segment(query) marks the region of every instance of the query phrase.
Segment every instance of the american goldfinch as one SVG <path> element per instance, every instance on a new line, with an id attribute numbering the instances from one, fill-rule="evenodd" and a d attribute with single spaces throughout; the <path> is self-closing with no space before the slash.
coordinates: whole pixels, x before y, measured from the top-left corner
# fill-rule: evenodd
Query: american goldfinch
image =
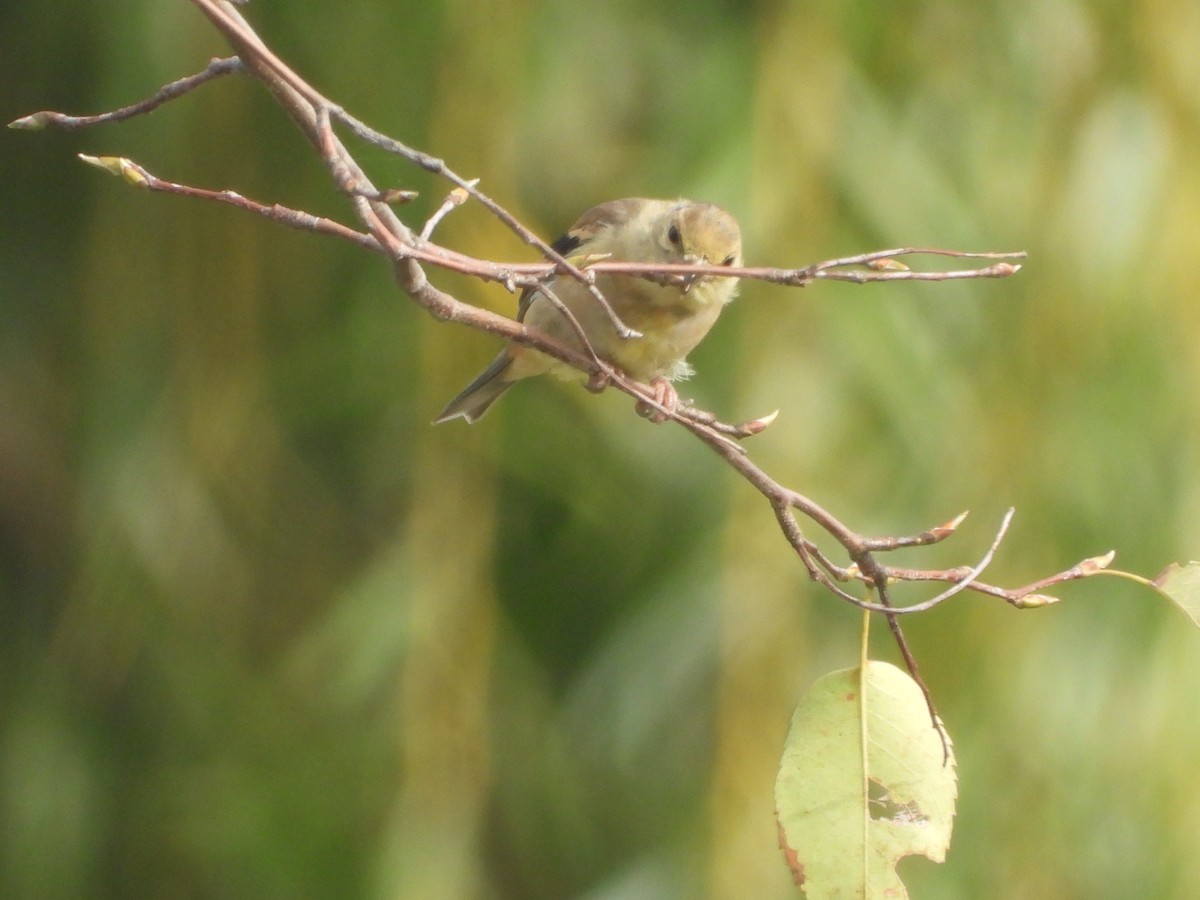
<path id="1" fill-rule="evenodd" d="M 693 373 L 685 358 L 710 330 L 724 307 L 734 298 L 738 282 L 733 278 L 701 277 L 685 283 L 661 283 L 629 275 L 598 273 L 594 282 L 623 324 L 641 333 L 641 337 L 621 338 L 604 309 L 584 285 L 566 275 L 555 275 L 546 285 L 578 321 L 596 353 L 638 381 L 651 382 L 669 391 L 669 382 Z M 735 266 L 741 265 L 741 233 L 735 217 L 718 206 L 688 201 L 629 198 L 604 203 L 589 210 L 553 246 L 559 253 L 579 264 L 604 260 L 649 263 L 684 263 Z M 510 342 L 487 368 L 444 408 L 434 424 L 460 417 L 474 423 L 516 381 L 548 371 L 565 378 L 584 378 L 581 372 L 530 347 Z M 552 302 L 536 287 L 523 292 L 517 319 L 566 344 L 583 350 L 574 329 Z"/>

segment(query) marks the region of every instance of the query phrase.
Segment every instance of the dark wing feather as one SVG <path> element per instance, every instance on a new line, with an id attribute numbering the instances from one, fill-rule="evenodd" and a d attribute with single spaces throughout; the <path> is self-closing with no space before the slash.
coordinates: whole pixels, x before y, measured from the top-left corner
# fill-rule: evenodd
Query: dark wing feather
<path id="1" fill-rule="evenodd" d="M 567 257 L 583 243 L 583 239 L 582 235 L 574 231 L 569 231 L 559 237 L 550 245 L 552 249 L 562 256 Z"/>

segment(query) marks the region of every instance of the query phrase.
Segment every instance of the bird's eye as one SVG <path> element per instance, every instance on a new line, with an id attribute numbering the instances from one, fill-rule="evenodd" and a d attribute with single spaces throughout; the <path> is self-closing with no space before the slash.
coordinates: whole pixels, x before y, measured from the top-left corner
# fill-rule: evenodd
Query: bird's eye
<path id="1" fill-rule="evenodd" d="M 735 261 L 736 256 L 731 254 L 723 260 L 722 265 L 727 266 L 732 266 Z"/>
<path id="2" fill-rule="evenodd" d="M 678 246 L 681 242 L 681 234 L 679 228 L 676 224 L 672 224 L 669 228 L 667 236 L 671 244 Z"/>

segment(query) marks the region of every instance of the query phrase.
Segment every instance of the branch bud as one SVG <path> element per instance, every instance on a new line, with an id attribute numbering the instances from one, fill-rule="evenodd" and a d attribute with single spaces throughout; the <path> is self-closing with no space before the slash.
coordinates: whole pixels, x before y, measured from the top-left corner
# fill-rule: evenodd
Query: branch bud
<path id="1" fill-rule="evenodd" d="M 866 264 L 866 267 L 872 270 L 879 271 L 910 271 L 910 267 L 898 259 L 890 257 L 869 260 Z"/>
<path id="2" fill-rule="evenodd" d="M 8 123 L 9 128 L 17 130 L 39 131 L 45 129 L 49 123 L 52 115 L 47 111 L 40 111 L 35 113 L 22 117 Z"/>
<path id="3" fill-rule="evenodd" d="M 402 204 L 411 202 L 419 197 L 419 192 L 415 191 L 396 188 L 391 188 L 380 192 L 378 197 L 379 201 L 390 205 L 397 204 Z"/>
<path id="4" fill-rule="evenodd" d="M 742 429 L 747 435 L 751 436 L 759 434 L 772 424 L 778 418 L 780 411 L 777 409 L 771 413 L 761 417 L 748 421 L 742 425 Z"/>
<path id="5" fill-rule="evenodd" d="M 149 187 L 150 178 L 147 172 L 140 166 L 125 157 L 95 157 L 80 153 L 78 156 L 83 162 L 101 169 L 113 175 L 121 177 L 128 183 L 137 187 Z"/>
<path id="6" fill-rule="evenodd" d="M 969 510 L 965 510 L 950 520 L 931 529 L 930 533 L 935 540 L 940 541 L 953 534 L 966 518 L 969 514 Z"/>
<path id="7" fill-rule="evenodd" d="M 1048 595 L 1038 594 L 1030 594 L 1023 597 L 1020 597 L 1012 601 L 1012 605 L 1019 609 L 1030 609 L 1039 608 L 1060 602 L 1060 598 Z"/>
<path id="8" fill-rule="evenodd" d="M 1089 575 L 1105 569 L 1111 564 L 1115 557 L 1115 551 L 1110 551 L 1106 554 L 1083 560 L 1077 567 L 1080 572 L 1084 575 Z"/>

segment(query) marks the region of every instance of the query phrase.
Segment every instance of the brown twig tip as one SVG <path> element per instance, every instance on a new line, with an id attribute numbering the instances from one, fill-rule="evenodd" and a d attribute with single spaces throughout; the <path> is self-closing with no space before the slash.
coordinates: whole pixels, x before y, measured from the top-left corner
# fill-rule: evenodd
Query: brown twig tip
<path id="1" fill-rule="evenodd" d="M 771 413 L 766 415 L 746 422 L 741 425 L 739 430 L 743 432 L 748 436 L 758 435 L 776 421 L 781 411 L 777 409 Z"/>
<path id="2" fill-rule="evenodd" d="M 472 179 L 464 186 L 456 187 L 449 192 L 446 198 L 425 224 L 420 234 L 420 238 L 423 242 L 428 240 L 441 220 L 452 211 L 466 202 L 470 196 L 469 190 L 477 186 L 479 179 Z"/>
<path id="3" fill-rule="evenodd" d="M 998 263 L 990 268 L 994 277 L 1007 277 L 1015 274 L 1023 267 L 1019 264 L 1003 262 Z"/>
<path id="4" fill-rule="evenodd" d="M 420 196 L 418 191 L 395 188 L 381 191 L 377 199 L 381 202 L 391 205 L 397 205 L 409 203 L 417 199 Z"/>
<path id="5" fill-rule="evenodd" d="M 946 522 L 931 529 L 930 533 L 936 542 L 942 540 L 953 534 L 962 523 L 969 516 L 969 510 L 965 510 Z"/>
<path id="6" fill-rule="evenodd" d="M 1089 575 L 1108 568 L 1115 558 L 1115 551 L 1109 551 L 1108 553 L 1081 561 L 1076 568 L 1083 575 Z"/>
<path id="7" fill-rule="evenodd" d="M 910 267 L 898 259 L 891 257 L 875 259 L 868 260 L 866 264 L 867 268 L 879 271 L 910 271 Z"/>

